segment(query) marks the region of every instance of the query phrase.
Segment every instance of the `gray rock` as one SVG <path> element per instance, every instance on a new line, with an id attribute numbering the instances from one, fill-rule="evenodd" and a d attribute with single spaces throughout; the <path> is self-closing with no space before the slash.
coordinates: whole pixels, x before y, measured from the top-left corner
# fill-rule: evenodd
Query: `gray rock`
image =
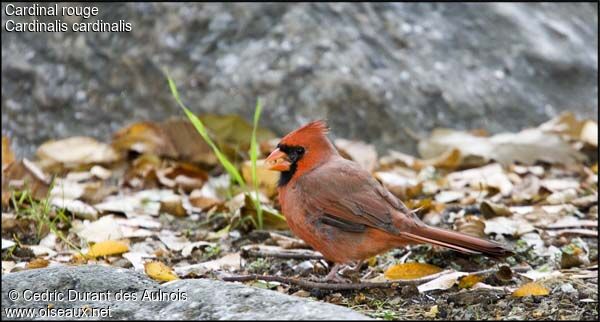
<path id="1" fill-rule="evenodd" d="M 130 319 L 250 319 L 256 320 L 285 319 L 366 319 L 367 317 L 346 308 L 334 305 L 291 296 L 268 290 L 208 279 L 180 280 L 160 285 L 140 273 L 130 270 L 99 266 L 83 266 L 73 267 L 62 266 L 25 271 L 3 275 L 2 280 L 2 319 L 9 319 L 6 309 L 16 308 L 31 308 L 38 310 L 50 307 L 55 310 L 70 308 L 88 308 L 88 315 L 96 314 L 95 318 Z M 47 297 L 40 300 L 31 300 L 35 293 Z M 18 299 L 13 299 L 14 294 L 18 294 Z M 81 297 L 87 294 L 87 298 Z"/>
<path id="2" fill-rule="evenodd" d="M 132 32 L 76 33 L 2 32 L 2 132 L 11 136 L 20 156 L 31 154 L 36 146 L 48 139 L 76 135 L 89 135 L 108 141 L 114 131 L 133 121 L 164 119 L 169 116 L 182 114 L 172 98 L 161 70 L 168 69 L 180 88 L 184 100 L 195 112 L 240 113 L 250 121 L 257 95 L 262 97 L 265 109 L 261 123 L 282 134 L 309 120 L 328 117 L 335 136 L 368 141 L 384 147 L 414 152 L 415 141 L 408 133 L 424 135 L 437 126 L 463 129 L 484 128 L 493 133 L 506 130 L 513 131 L 542 122 L 564 110 L 571 110 L 583 117 L 597 119 L 598 73 L 598 5 L 589 3 L 505 3 L 501 4 L 415 3 L 350 4 L 344 3 L 217 4 L 149 3 L 111 4 L 97 4 L 100 14 L 86 21 L 116 22 L 122 19 L 133 24 Z M 3 20 L 28 21 L 27 17 L 6 16 L 3 3 Z M 57 17 L 38 17 L 42 21 L 51 21 Z M 82 20 L 73 16 L 68 22 Z"/>

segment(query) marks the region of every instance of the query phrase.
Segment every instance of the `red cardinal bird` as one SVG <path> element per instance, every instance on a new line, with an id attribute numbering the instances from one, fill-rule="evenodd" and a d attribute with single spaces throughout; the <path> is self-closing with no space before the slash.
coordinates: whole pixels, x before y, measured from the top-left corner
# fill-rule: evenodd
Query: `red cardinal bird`
<path id="1" fill-rule="evenodd" d="M 483 254 L 493 257 L 503 257 L 513 253 L 498 243 L 443 229 L 427 226 L 399 200 L 356 163 L 341 157 L 327 137 L 328 128 L 324 121 L 314 121 L 286 135 L 268 157 L 266 162 L 269 169 L 281 172 L 278 189 L 280 203 L 290 229 L 298 236 L 329 260 L 336 264 L 326 278 L 334 280 L 341 264 L 365 259 L 393 248 L 412 244 L 429 243 L 446 247 L 468 254 Z"/>

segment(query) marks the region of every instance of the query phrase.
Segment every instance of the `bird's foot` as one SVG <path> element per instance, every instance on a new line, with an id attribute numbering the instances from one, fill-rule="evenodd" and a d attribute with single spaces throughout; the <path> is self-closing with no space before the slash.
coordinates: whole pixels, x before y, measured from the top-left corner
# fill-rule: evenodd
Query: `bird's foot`
<path id="1" fill-rule="evenodd" d="M 359 271 L 361 262 L 354 267 L 345 266 L 340 272 L 340 269 L 345 265 L 339 264 L 335 264 L 327 275 L 322 281 L 329 283 L 352 283 L 351 279 L 340 276 L 340 274 L 344 276 L 346 271 L 354 272 L 355 273 Z"/>

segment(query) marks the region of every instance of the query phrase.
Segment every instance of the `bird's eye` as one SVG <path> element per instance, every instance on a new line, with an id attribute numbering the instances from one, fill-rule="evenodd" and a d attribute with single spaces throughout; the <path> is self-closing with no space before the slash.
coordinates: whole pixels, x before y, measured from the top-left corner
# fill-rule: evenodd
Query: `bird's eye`
<path id="1" fill-rule="evenodd" d="M 297 149 L 297 153 L 300 155 L 302 155 L 305 151 L 306 150 L 302 147 L 298 147 Z"/>

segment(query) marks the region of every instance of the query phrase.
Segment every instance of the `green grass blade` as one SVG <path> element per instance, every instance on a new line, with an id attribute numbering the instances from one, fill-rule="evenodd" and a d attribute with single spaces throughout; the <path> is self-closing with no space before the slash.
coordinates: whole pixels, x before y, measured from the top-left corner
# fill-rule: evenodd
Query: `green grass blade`
<path id="1" fill-rule="evenodd" d="M 258 145 L 256 135 L 258 124 L 262 110 L 262 105 L 259 98 L 257 101 L 254 116 L 253 125 L 253 129 L 252 133 L 250 149 L 251 165 L 251 171 L 254 190 L 255 193 L 254 202 L 257 213 L 258 224 L 258 228 L 261 229 L 263 228 L 263 216 L 262 209 L 259 198 L 258 186 L 257 169 Z"/>
<path id="2" fill-rule="evenodd" d="M 210 137 L 206 128 L 199 118 L 185 106 L 181 100 L 175 84 L 174 82 L 167 73 L 166 74 L 171 92 L 179 106 L 183 109 L 185 113 L 198 132 L 209 146 L 210 146 L 220 163 L 234 180 L 241 186 L 245 188 L 245 182 L 237 169 L 219 149 Z"/>

